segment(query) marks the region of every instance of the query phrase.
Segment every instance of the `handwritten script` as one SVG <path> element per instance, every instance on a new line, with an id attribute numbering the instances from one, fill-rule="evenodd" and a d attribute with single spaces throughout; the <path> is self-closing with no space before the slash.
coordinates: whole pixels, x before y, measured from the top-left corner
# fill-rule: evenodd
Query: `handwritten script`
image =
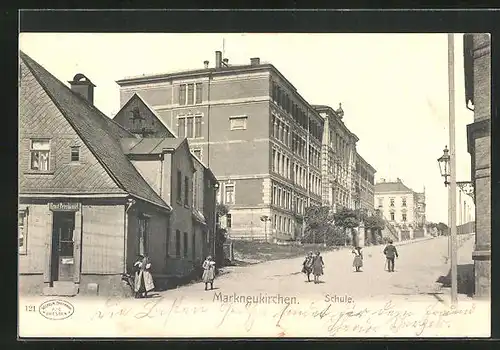
<path id="1" fill-rule="evenodd" d="M 231 329 L 231 336 L 237 329 L 243 335 L 260 332 L 255 328 L 265 324 L 276 328 L 276 336 L 293 335 L 300 326 L 318 330 L 320 336 L 364 335 L 369 336 L 381 335 L 388 336 L 397 336 L 401 334 L 419 336 L 425 336 L 429 333 L 439 333 L 439 329 L 446 329 L 454 326 L 463 321 L 462 317 L 473 315 L 477 306 L 473 303 L 466 306 L 452 307 L 441 304 L 439 302 L 411 307 L 389 301 L 381 303 L 376 306 L 366 306 L 360 303 L 344 304 L 320 302 L 301 302 L 297 304 L 275 305 L 252 303 L 197 302 L 189 301 L 183 298 L 169 299 L 161 297 L 138 301 L 109 299 L 90 316 L 92 321 L 115 320 L 137 322 L 149 321 L 164 327 L 182 322 L 189 322 L 194 326 L 201 323 L 206 328 L 222 331 Z"/>

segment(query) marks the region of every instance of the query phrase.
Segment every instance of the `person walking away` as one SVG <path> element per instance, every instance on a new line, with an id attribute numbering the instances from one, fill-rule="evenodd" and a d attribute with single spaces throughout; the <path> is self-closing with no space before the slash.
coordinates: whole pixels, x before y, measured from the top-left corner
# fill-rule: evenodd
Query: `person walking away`
<path id="1" fill-rule="evenodd" d="M 389 243 L 384 249 L 383 253 L 385 254 L 386 258 L 386 262 L 388 267 L 388 271 L 390 272 L 394 272 L 394 262 L 395 258 L 398 258 L 398 253 L 396 248 L 393 244 L 393 240 L 390 240 Z"/>
<path id="2" fill-rule="evenodd" d="M 136 270 L 135 273 L 134 285 L 135 297 L 140 298 L 142 297 L 147 298 L 147 293 L 151 291 L 155 288 L 151 272 L 150 273 L 151 264 L 147 256 L 140 255 L 134 266 Z"/>
<path id="3" fill-rule="evenodd" d="M 208 284 L 210 284 L 211 288 L 209 289 L 213 290 L 213 283 L 215 276 L 215 263 L 212 258 L 211 256 L 208 256 L 204 262 L 203 261 L 202 267 L 204 271 L 202 277 L 202 279 L 205 284 L 205 290 L 208 290 Z"/>
<path id="4" fill-rule="evenodd" d="M 359 246 L 352 250 L 353 255 L 354 253 L 353 267 L 354 267 L 356 272 L 359 272 L 361 267 L 363 266 L 363 255 L 361 251 L 361 249 Z"/>
<path id="5" fill-rule="evenodd" d="M 314 276 L 314 282 L 315 284 L 319 283 L 319 276 L 323 275 L 324 263 L 319 251 L 317 251 L 315 256 L 313 260 L 312 271 L 312 272 Z"/>
<path id="6" fill-rule="evenodd" d="M 309 252 L 304 261 L 303 264 L 302 272 L 306 274 L 307 276 L 308 282 L 310 282 L 310 276 L 312 272 L 313 258 L 313 252 Z"/>

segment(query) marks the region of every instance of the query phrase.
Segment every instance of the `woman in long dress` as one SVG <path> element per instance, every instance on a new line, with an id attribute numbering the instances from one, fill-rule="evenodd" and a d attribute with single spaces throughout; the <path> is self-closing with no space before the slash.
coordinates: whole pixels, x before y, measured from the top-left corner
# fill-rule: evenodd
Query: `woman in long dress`
<path id="1" fill-rule="evenodd" d="M 308 282 L 310 282 L 310 276 L 312 272 L 313 256 L 313 252 L 309 252 L 304 261 L 303 264 L 302 272 L 306 274 L 307 276 Z"/>
<path id="2" fill-rule="evenodd" d="M 319 251 L 318 252 L 317 250 L 316 255 L 313 259 L 312 272 L 314 276 L 314 282 L 315 284 L 319 283 L 319 276 L 323 275 L 323 273 L 324 263 Z"/>
<path id="3" fill-rule="evenodd" d="M 142 297 L 147 298 L 147 293 L 151 291 L 155 288 L 152 276 L 150 271 L 151 267 L 151 264 L 148 257 L 140 255 L 134 266 L 136 269 L 134 283 L 135 298 L 140 298 Z"/>
<path id="4" fill-rule="evenodd" d="M 363 266 L 363 256 L 361 250 L 361 249 L 359 246 L 352 250 L 353 255 L 354 253 L 353 267 L 354 267 L 356 272 L 359 272 L 361 267 Z"/>
<path id="5" fill-rule="evenodd" d="M 204 262 L 203 261 L 202 267 L 204 270 L 202 277 L 202 279 L 205 284 L 205 290 L 208 290 L 208 284 L 210 284 L 211 288 L 209 289 L 213 290 L 213 282 L 215 278 L 215 263 L 212 258 L 211 256 L 208 256 Z"/>

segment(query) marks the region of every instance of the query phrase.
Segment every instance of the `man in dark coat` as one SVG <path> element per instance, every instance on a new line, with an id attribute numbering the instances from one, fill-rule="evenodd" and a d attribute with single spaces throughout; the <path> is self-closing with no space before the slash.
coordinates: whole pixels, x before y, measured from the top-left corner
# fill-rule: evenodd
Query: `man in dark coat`
<path id="1" fill-rule="evenodd" d="M 395 257 L 398 258 L 398 253 L 396 248 L 393 244 L 393 240 L 390 240 L 389 243 L 384 249 L 383 253 L 385 254 L 386 258 L 386 262 L 388 267 L 388 271 L 390 272 L 394 272 L 394 263 Z"/>

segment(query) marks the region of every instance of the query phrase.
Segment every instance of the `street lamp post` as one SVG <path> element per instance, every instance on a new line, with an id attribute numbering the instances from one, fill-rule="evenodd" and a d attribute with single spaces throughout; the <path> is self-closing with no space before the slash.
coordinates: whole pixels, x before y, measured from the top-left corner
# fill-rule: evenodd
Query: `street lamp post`
<path id="1" fill-rule="evenodd" d="M 449 213 L 448 217 L 450 230 L 449 241 L 451 272 L 451 301 L 453 305 L 456 305 L 458 297 L 457 296 L 457 249 L 456 240 L 457 236 L 456 217 L 456 163 L 455 140 L 455 93 L 454 70 L 454 39 L 453 34 L 448 34 L 448 62 L 449 102 L 449 132 L 450 150 L 446 146 L 442 155 L 438 160 L 440 166 L 441 174 L 445 179 L 444 183 L 448 188 L 448 207 Z"/>

